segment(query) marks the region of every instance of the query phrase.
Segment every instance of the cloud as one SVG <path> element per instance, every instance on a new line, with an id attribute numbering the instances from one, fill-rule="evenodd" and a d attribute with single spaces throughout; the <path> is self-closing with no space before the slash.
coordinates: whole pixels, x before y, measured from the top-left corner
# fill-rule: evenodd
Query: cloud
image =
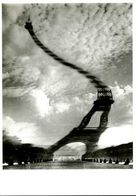
<path id="1" fill-rule="evenodd" d="M 20 56 L 22 57 L 15 58 L 12 62 L 7 59 L 4 62 L 3 77 L 3 81 L 4 95 L 10 97 L 19 97 L 24 95 L 29 92 L 34 88 L 36 88 L 37 84 L 41 74 L 41 72 L 40 68 L 32 65 L 31 62 L 30 57 L 26 56 Z"/>
<path id="2" fill-rule="evenodd" d="M 80 142 L 73 142 L 75 143 L 71 143 L 64 146 L 57 150 L 54 154 L 56 156 L 64 156 L 62 155 L 66 156 L 71 155 L 75 156 L 79 155 L 77 156 L 83 156 L 81 155 L 85 154 L 86 150 L 86 148 L 85 144 L 84 144 Z"/>
<path id="3" fill-rule="evenodd" d="M 132 87 L 129 85 L 123 86 L 125 85 L 119 85 L 116 81 L 114 86 L 111 87 L 113 94 L 114 99 L 115 101 L 114 105 L 113 105 L 111 110 L 110 115 L 112 118 L 110 121 L 109 126 L 117 126 L 121 125 L 126 124 L 130 125 L 132 122 L 132 91 Z"/>
<path id="4" fill-rule="evenodd" d="M 131 25 L 132 16 L 131 4 L 82 4 L 78 5 L 74 4 L 69 4 L 67 8 L 63 3 L 62 5 L 50 4 L 44 6 L 39 4 L 38 6 L 29 6 L 28 10 L 30 11 L 30 15 L 36 32 L 39 31 L 39 36 L 44 43 L 57 53 L 68 60 L 71 61 L 80 66 L 83 66 L 87 69 L 95 72 L 99 72 L 100 68 L 102 70 L 109 63 L 111 63 L 112 59 L 118 57 L 124 53 L 130 52 L 131 48 L 131 38 L 132 34 Z M 107 5 L 106 11 L 105 13 L 105 8 Z M 25 18 L 23 14 L 22 19 Z"/>
<path id="5" fill-rule="evenodd" d="M 62 113 L 67 110 L 69 110 L 70 104 L 66 103 L 61 103 L 63 102 L 59 103 L 58 103 L 55 105 L 56 113 Z"/>
<path id="6" fill-rule="evenodd" d="M 3 96 L 12 98 L 15 97 L 13 98 L 20 97 L 21 97 L 30 92 L 33 88 L 33 87 L 28 88 L 27 86 L 27 88 L 23 87 L 25 88 L 21 87 L 17 87 L 19 88 L 15 87 L 17 88 L 11 87 L 9 88 L 7 88 L 3 89 Z"/>
<path id="7" fill-rule="evenodd" d="M 115 86 L 111 86 L 112 91 L 116 100 L 117 98 L 119 101 L 123 101 L 121 100 L 123 99 L 128 95 L 132 94 L 133 91 L 132 86 L 128 85 L 123 86 L 125 85 L 119 85 L 117 81 L 115 81 Z M 118 99 L 119 98 L 121 99 Z"/>
<path id="8" fill-rule="evenodd" d="M 122 125 L 124 126 L 117 127 L 113 127 L 109 128 L 101 135 L 98 143 L 98 147 L 101 148 L 107 147 L 110 146 L 114 146 L 125 143 L 132 142 L 133 140 L 133 132 L 132 132 L 133 130 L 131 125 Z"/>
<path id="9" fill-rule="evenodd" d="M 3 131 L 3 143 L 16 144 L 20 144 L 21 142 L 21 140 L 20 140 L 15 136 L 8 135 L 10 134 L 6 131 L 4 129 Z"/>
<path id="10" fill-rule="evenodd" d="M 37 133 L 38 129 L 38 125 L 37 127 L 34 123 L 22 122 L 17 122 L 10 117 L 9 116 L 5 116 L 7 117 L 4 117 L 3 124 L 3 129 L 6 130 L 7 134 L 10 136 L 15 136 L 19 139 L 20 139 L 22 143 L 31 143 L 32 139 L 32 138 L 36 138 L 33 141 L 35 144 L 36 140 Z"/>
<path id="11" fill-rule="evenodd" d="M 51 109 L 50 103 L 49 102 L 49 98 L 47 96 L 42 90 L 38 89 L 35 89 L 31 91 L 30 95 L 33 97 L 34 97 L 36 106 L 40 116 L 42 118 L 49 114 L 49 113 Z"/>
<path id="12" fill-rule="evenodd" d="M 67 81 L 73 81 L 72 89 L 76 90 L 76 86 L 80 87 L 79 82 L 85 81 L 77 74 L 70 73 L 68 68 L 61 67 L 49 57 L 45 54 L 35 45 L 27 32 L 23 27 L 24 26 L 18 27 L 19 20 L 23 20 L 28 14 L 29 11 L 36 32 L 40 28 L 39 39 L 55 52 L 59 55 L 67 60 L 92 72 L 97 73 L 98 76 L 103 74 L 104 69 L 112 65 L 112 59 L 128 52 L 131 48 L 131 25 L 131 10 L 130 8 L 131 4 L 101 4 L 101 6 L 98 4 L 70 4 L 67 6 L 64 4 L 60 5 L 54 4 L 42 5 L 40 4 L 36 6 L 31 4 L 19 6 L 19 10 L 14 17 L 13 10 L 17 8 L 8 6 L 5 8 L 11 12 L 11 19 L 13 14 L 14 21 L 17 19 L 15 26 L 9 31 L 8 36 L 10 41 L 6 44 L 10 49 L 9 53 L 5 51 L 5 56 L 9 55 L 12 48 L 18 53 L 19 47 L 24 49 L 23 54 L 26 50 L 28 54 L 31 49 L 31 55 L 26 60 L 26 56 L 17 57 L 17 65 L 12 66 L 12 73 L 15 77 L 13 79 L 29 88 L 29 84 L 30 82 L 33 86 L 49 84 L 53 93 L 58 87 L 58 91 L 62 92 L 62 87 L 70 89 Z M 45 73 L 48 69 L 49 65 L 52 66 L 49 72 Z M 7 66 L 5 72 L 11 72 Z M 58 66 L 61 68 L 57 70 L 54 66 Z M 47 79 L 46 80 L 41 71 L 46 75 Z M 49 91 L 49 86 L 46 85 L 46 90 Z M 56 86 L 52 85 L 50 85 L 56 82 Z M 8 45 L 12 42 L 12 47 Z M 52 82 L 48 82 L 50 77 Z M 63 79 L 63 83 L 58 81 Z M 21 12 L 23 8 L 25 12 Z M 77 91 L 83 90 L 82 88 Z M 14 74 L 18 72 L 18 75 Z"/>
<path id="13" fill-rule="evenodd" d="M 80 155 L 83 155 L 86 151 L 86 145 L 83 143 L 79 142 L 75 142 L 73 143 L 67 144 L 67 146 L 71 148 L 73 150 L 78 151 L 76 152 Z"/>
<path id="14" fill-rule="evenodd" d="M 19 5 L 15 4 L 9 5 L 11 4 L 4 4 L 2 5 L 3 13 L 3 19 L 5 19 L 4 23 L 3 24 L 3 31 L 8 30 L 6 29 L 10 27 L 10 25 L 12 25 L 14 23 L 16 23 L 16 21 L 19 15 L 22 14 L 24 7 L 25 6 L 21 4 Z"/>

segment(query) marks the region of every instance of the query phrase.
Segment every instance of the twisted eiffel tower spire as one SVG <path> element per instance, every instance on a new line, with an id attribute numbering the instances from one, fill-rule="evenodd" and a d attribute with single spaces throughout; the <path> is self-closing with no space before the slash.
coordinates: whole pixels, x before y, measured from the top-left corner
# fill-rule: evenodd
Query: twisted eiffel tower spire
<path id="1" fill-rule="evenodd" d="M 94 103 L 94 105 L 92 109 L 89 112 L 82 120 L 79 126 L 77 127 L 80 129 L 82 129 L 87 126 L 93 114 L 97 111 L 104 111 L 103 115 L 101 116 L 100 123 L 99 127 L 103 127 L 107 125 L 108 120 L 108 114 L 110 110 L 111 105 L 114 101 L 113 100 L 112 93 L 109 87 L 106 85 L 95 76 L 94 76 L 90 73 L 75 65 L 66 61 L 62 58 L 58 56 L 48 48 L 42 44 L 35 34 L 33 28 L 32 23 L 29 18 L 29 20 L 26 22 L 25 27 L 28 31 L 36 44 L 38 46 L 46 53 L 55 60 L 64 65 L 75 70 L 87 78 L 90 82 L 94 84 L 94 85 L 97 89 L 98 93 L 97 99 Z M 105 117 L 106 115 L 107 117 Z"/>
<path id="2" fill-rule="evenodd" d="M 25 27 L 29 32 L 32 38 L 36 44 L 37 45 L 46 53 L 55 60 L 64 65 L 75 70 L 79 73 L 83 75 L 88 79 L 89 79 L 91 83 L 93 83 L 96 88 L 105 89 L 105 88 L 109 89 L 110 88 L 106 85 L 95 76 L 90 73 L 91 72 L 86 71 L 83 69 L 73 64 L 66 61 L 62 58 L 57 55 L 49 49 L 43 45 L 39 39 L 38 39 L 33 30 L 33 27 L 31 22 L 30 20 L 26 22 Z"/>

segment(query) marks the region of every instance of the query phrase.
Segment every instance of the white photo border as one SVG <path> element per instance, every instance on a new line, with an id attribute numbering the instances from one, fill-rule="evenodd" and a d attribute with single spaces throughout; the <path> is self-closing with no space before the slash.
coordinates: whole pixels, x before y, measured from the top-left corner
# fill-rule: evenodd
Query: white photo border
<path id="1" fill-rule="evenodd" d="M 136 115 L 136 95 L 135 91 L 136 85 L 136 72 L 135 65 L 136 61 L 135 57 L 136 51 L 136 37 L 135 39 L 136 31 L 136 2 L 127 0 L 126 1 L 120 0 L 112 1 L 78 1 L 74 0 L 69 1 L 47 0 L 46 1 L 40 0 L 24 0 L 16 1 L 6 0 L 2 0 L 0 5 L 1 19 L 0 25 L 1 33 L 0 41 L 1 51 L 1 66 L 2 64 L 2 3 L 17 3 L 15 4 L 24 3 L 132 3 L 133 5 L 133 121 L 134 151 L 133 155 L 134 163 L 134 169 L 113 169 L 107 170 L 109 169 L 75 170 L 14 170 L 2 170 L 2 130 L 0 133 L 0 187 L 0 195 L 62 195 L 122 195 L 132 195 L 136 194 L 135 181 L 136 183 L 136 156 L 135 158 L 136 150 L 136 136 L 135 132 L 136 127 L 136 123 L 135 119 Z M 1 97 L 0 112 L 1 131 L 2 129 L 2 96 Z M 2 95 L 2 80 L 0 86 L 1 95 Z M 1 79 L 2 77 L 2 65 L 0 69 Z"/>

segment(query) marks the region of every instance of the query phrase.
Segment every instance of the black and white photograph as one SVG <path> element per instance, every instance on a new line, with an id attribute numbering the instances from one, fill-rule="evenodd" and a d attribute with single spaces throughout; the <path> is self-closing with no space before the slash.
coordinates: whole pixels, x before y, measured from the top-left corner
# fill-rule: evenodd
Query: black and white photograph
<path id="1" fill-rule="evenodd" d="M 21 0 L 17 2 L 16 0 L 0 0 L 0 9 L 1 17 L 0 23 L 1 35 L 0 39 L 1 51 L 1 77 L 0 90 L 1 94 L 0 115 L 1 128 L 0 137 L 0 195 L 135 195 L 136 167 L 135 160 L 136 144 L 135 129 L 136 125 L 135 116 L 136 95 L 135 93 L 136 81 L 135 77 L 136 73 L 135 65 L 136 43 L 135 31 L 136 27 L 136 3 L 132 0 L 104 0 L 72 1 L 56 0 Z"/>
<path id="2" fill-rule="evenodd" d="M 2 70 L 3 88 L 2 92 L 3 98 L 3 128 L 2 141 L 3 145 L 2 160 L 2 164 L 3 170 L 22 170 L 41 169 L 45 170 L 62 169 L 133 169 L 133 135 L 132 128 L 133 110 L 132 97 L 133 93 L 132 80 L 133 71 L 132 66 L 132 11 L 133 7 L 132 3 L 52 3 L 6 4 L 2 3 Z"/>

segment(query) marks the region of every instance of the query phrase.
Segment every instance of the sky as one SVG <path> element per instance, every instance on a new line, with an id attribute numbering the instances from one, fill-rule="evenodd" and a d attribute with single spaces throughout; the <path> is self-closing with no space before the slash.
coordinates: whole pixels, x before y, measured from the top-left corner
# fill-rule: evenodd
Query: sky
<path id="1" fill-rule="evenodd" d="M 24 27 L 25 23 L 30 16 L 36 34 L 43 44 L 58 55 L 68 61 L 90 72 L 111 88 L 115 102 L 112 106 L 109 116 L 108 128 L 101 136 L 98 143 L 98 147 L 105 147 L 129 142 L 133 140 L 132 135 L 132 40 L 132 7 L 130 3 L 118 4 L 104 4 L 21 4 L 4 4 L 2 11 L 3 51 L 3 128 L 6 132 L 8 136 L 16 136 L 23 143 L 31 143 L 35 145 L 45 146 L 51 145 L 69 133 L 75 127 L 79 125 L 83 117 L 91 108 L 96 97 L 96 89 L 88 80 L 74 70 L 64 66 L 54 60 L 46 54 L 35 44 L 27 31 Z M 74 143 L 67 146 L 78 151 L 84 145 L 79 143 Z M 92 120 L 90 126 L 96 126 L 99 121 L 99 113 Z"/>

